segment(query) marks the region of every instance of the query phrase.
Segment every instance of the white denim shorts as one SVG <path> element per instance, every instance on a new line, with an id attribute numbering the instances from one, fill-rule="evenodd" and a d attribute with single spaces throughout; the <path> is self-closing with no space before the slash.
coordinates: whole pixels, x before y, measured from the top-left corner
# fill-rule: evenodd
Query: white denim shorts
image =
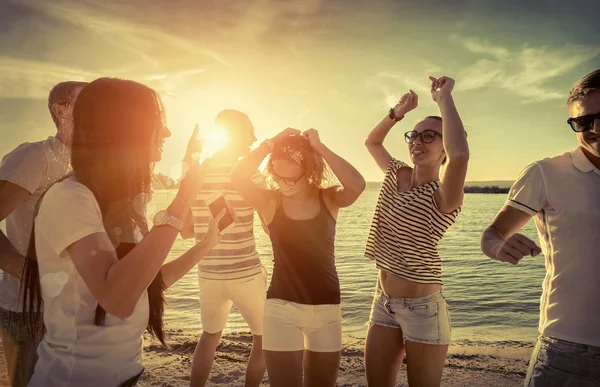
<path id="1" fill-rule="evenodd" d="M 271 351 L 297 351 L 306 349 L 315 352 L 338 352 L 342 350 L 342 319 L 341 308 L 340 304 L 320 305 L 306 305 L 278 299 L 268 299 L 265 305 L 264 324 L 263 349 Z"/>
<path id="2" fill-rule="evenodd" d="M 417 298 L 391 298 L 377 286 L 372 307 L 369 324 L 373 324 L 402 329 L 405 340 L 429 344 L 448 345 L 451 341 L 451 321 L 445 296 L 442 290 L 433 294 Z"/>
<path id="3" fill-rule="evenodd" d="M 225 328 L 232 305 L 235 305 L 248 325 L 253 335 L 263 335 L 263 319 L 267 285 L 267 274 L 264 268 L 260 273 L 251 277 L 238 280 L 211 280 L 199 278 L 200 307 L 202 326 L 203 330 L 208 333 L 219 333 Z"/>

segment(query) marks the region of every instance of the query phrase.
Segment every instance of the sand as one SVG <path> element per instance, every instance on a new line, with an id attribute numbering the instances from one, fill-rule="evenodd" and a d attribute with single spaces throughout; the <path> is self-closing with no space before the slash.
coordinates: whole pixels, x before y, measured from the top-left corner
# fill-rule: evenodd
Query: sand
<path id="1" fill-rule="evenodd" d="M 478 386 L 503 387 L 522 386 L 533 344 L 529 343 L 509 342 L 484 345 L 462 342 L 451 346 L 449 352 L 441 386 Z M 188 386 L 192 356 L 200 332 L 194 332 L 179 330 L 171 330 L 169 342 L 172 347 L 170 351 L 163 349 L 160 344 L 150 339 L 146 342 L 144 358 L 146 370 L 142 379 L 142 386 L 160 386 L 165 387 Z M 245 367 L 251 346 L 251 338 L 249 334 L 226 334 L 218 348 L 209 385 L 236 386 L 243 386 Z M 366 386 L 363 364 L 364 339 L 345 338 L 344 347 L 338 380 L 338 386 Z M 405 365 L 397 378 L 397 386 L 407 386 L 406 371 Z M 266 376 L 262 385 L 269 386 Z"/>
<path id="2" fill-rule="evenodd" d="M 0 341 L 0 386 L 4 387 L 9 385 L 6 362 L 4 354 L 4 349 L 2 343 L 2 341 Z"/>
<path id="3" fill-rule="evenodd" d="M 442 382 L 442 386 L 454 387 L 463 386 L 511 387 L 522 386 L 533 343 L 507 342 L 484 345 L 467 342 L 459 342 L 450 347 Z M 141 387 L 158 386 L 165 387 L 188 386 L 193 353 L 200 331 L 168 330 L 169 342 L 172 348 L 169 350 L 163 349 L 157 341 L 146 335 L 144 359 L 146 370 L 139 385 Z M 208 386 L 243 386 L 245 367 L 251 346 L 251 335 L 242 333 L 226 334 L 218 348 L 215 362 Z M 346 337 L 338 380 L 338 386 L 366 386 L 363 364 L 363 356 L 364 340 Z M 0 341 L 0 386 L 8 386 L 5 360 L 2 346 Z M 407 386 L 405 365 L 398 376 L 397 386 Z M 268 386 L 266 375 L 262 385 Z"/>

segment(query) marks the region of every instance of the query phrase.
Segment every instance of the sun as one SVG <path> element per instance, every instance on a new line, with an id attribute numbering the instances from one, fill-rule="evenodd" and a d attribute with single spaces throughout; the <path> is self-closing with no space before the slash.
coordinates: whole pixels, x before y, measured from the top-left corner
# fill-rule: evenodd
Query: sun
<path id="1" fill-rule="evenodd" d="M 203 148 L 202 153 L 200 157 L 203 159 L 211 157 L 216 153 L 223 148 L 228 144 L 229 140 L 228 136 L 226 132 L 220 125 L 213 124 L 206 127 L 200 129 L 199 137 L 203 142 Z"/>

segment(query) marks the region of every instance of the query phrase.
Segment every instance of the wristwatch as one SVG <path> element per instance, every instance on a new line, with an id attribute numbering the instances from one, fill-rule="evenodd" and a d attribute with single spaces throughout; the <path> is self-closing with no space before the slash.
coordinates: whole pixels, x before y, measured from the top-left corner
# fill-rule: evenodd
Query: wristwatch
<path id="1" fill-rule="evenodd" d="M 397 122 L 403 119 L 404 117 L 405 116 L 397 117 L 396 117 L 393 106 L 392 108 L 390 108 L 388 116 L 389 116 L 389 118 L 395 122 Z"/>
<path id="2" fill-rule="evenodd" d="M 184 222 L 180 219 L 170 214 L 165 210 L 160 211 L 154 216 L 153 221 L 154 226 L 158 227 L 163 226 L 170 226 L 174 228 L 180 232 L 182 232 L 184 228 Z"/>

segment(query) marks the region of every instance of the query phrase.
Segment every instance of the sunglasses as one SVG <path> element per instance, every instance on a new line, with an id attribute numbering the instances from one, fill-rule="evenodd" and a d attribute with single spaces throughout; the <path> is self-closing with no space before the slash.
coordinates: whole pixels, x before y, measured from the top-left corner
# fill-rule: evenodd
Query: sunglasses
<path id="1" fill-rule="evenodd" d="M 298 177 L 294 179 L 292 178 L 284 178 L 278 175 L 274 172 L 270 172 L 273 178 L 278 184 L 282 182 L 288 186 L 292 187 L 295 186 L 298 181 L 304 177 L 304 173 L 302 174 Z"/>
<path id="2" fill-rule="evenodd" d="M 600 112 L 595 114 L 585 115 L 583 116 L 571 118 L 568 119 L 567 122 L 571 127 L 573 131 L 578 132 L 584 132 L 589 131 L 594 127 L 595 120 L 600 119 Z"/>
<path id="3" fill-rule="evenodd" d="M 411 143 L 415 142 L 419 137 L 423 143 L 429 143 L 433 142 L 436 136 L 442 137 L 441 133 L 431 130 L 426 130 L 420 133 L 414 130 L 405 133 L 404 136 L 406 142 Z"/>

